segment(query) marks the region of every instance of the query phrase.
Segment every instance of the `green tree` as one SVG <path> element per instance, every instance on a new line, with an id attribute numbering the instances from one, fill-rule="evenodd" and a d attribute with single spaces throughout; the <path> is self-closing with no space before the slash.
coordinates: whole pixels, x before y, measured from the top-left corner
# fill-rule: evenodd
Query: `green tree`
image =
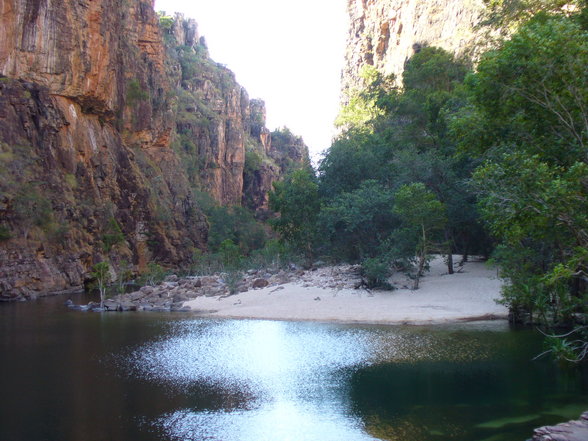
<path id="1" fill-rule="evenodd" d="M 347 99 L 348 103 L 342 108 L 335 122 L 335 126 L 347 129 L 357 129 L 370 130 L 371 123 L 379 116 L 384 114 L 384 110 L 380 104 L 385 95 L 396 89 L 394 76 L 384 75 L 373 66 L 365 64 L 362 68 L 359 74 L 360 80 L 362 84 L 359 88 L 351 90 L 348 94 Z"/>
<path id="2" fill-rule="evenodd" d="M 93 271 L 90 276 L 94 279 L 100 295 L 100 307 L 103 308 L 106 295 L 107 288 L 111 278 L 110 271 L 110 266 L 108 262 L 104 261 L 96 264 L 92 267 Z"/>
<path id="3" fill-rule="evenodd" d="M 131 279 L 133 275 L 132 268 L 128 261 L 123 260 L 118 263 L 116 282 L 117 290 L 119 294 L 125 294 L 126 285 Z"/>
<path id="4" fill-rule="evenodd" d="M 508 282 L 504 290 L 505 302 L 514 309 L 521 307 L 531 312 L 536 311 L 551 321 L 569 321 L 573 313 L 585 309 L 588 262 L 588 216 L 588 144 L 588 69 L 588 33 L 581 15 L 553 16 L 541 13 L 524 25 L 498 49 L 484 56 L 479 65 L 478 72 L 466 80 L 472 95 L 470 104 L 457 113 L 452 124 L 452 131 L 461 141 L 462 149 L 486 156 L 486 161 L 475 173 L 474 180 L 480 199 L 481 212 L 493 233 L 502 243 L 501 251 L 496 257 Z"/>
<path id="5" fill-rule="evenodd" d="M 515 31 L 518 26 L 527 21 L 537 14 L 543 12 L 547 12 L 568 15 L 578 7 L 582 7 L 585 3 L 585 0 L 484 0 L 487 6 L 486 16 L 483 24 L 499 29 L 504 33 Z"/>
<path id="6" fill-rule="evenodd" d="M 374 257 L 384 251 L 381 246 L 394 228 L 398 226 L 395 218 L 390 214 L 393 206 L 393 192 L 375 180 L 366 180 L 354 191 L 343 193 L 334 198 L 322 208 L 319 217 L 321 236 L 329 242 L 329 248 L 332 255 L 336 255 L 349 261 L 358 261 L 368 257 Z"/>
<path id="7" fill-rule="evenodd" d="M 220 245 L 218 252 L 219 255 L 224 268 L 229 270 L 233 270 L 237 269 L 240 265 L 242 259 L 238 245 L 231 240 L 226 238 Z"/>
<path id="8" fill-rule="evenodd" d="M 418 289 L 419 281 L 423 274 L 428 260 L 435 245 L 435 233 L 444 229 L 446 221 L 445 207 L 435 196 L 431 191 L 427 190 L 423 183 L 413 183 L 402 186 L 396 193 L 393 211 L 401 220 L 404 227 L 401 231 L 402 235 L 411 240 L 414 246 L 414 253 L 416 260 L 416 273 L 414 279 L 413 289 Z"/>
<path id="9" fill-rule="evenodd" d="M 357 97 L 366 100 L 378 110 L 366 124 L 354 124 L 335 141 L 319 165 L 320 195 L 326 199 L 325 210 L 332 210 L 334 206 L 342 206 L 340 199 L 344 194 L 350 204 L 349 194 L 359 190 L 363 182 L 373 180 L 394 191 L 406 184 L 421 182 L 446 206 L 448 219 L 444 233 L 444 244 L 448 257 L 448 272 L 453 272 L 452 252 L 462 252 L 465 260 L 470 253 L 487 254 L 489 241 L 480 223 L 475 203 L 476 199 L 467 183 L 477 163 L 475 158 L 467 154 L 456 155 L 457 145 L 449 124 L 456 113 L 468 105 L 469 96 L 461 84 L 468 71 L 468 66 L 440 48 L 423 47 L 407 61 L 403 77 L 404 90 L 400 91 L 393 87 L 378 74 L 366 78 L 367 83 L 364 91 L 358 93 Z M 371 249 L 366 242 L 365 248 L 370 256 L 384 251 Z M 387 236 L 391 231 L 375 229 L 375 235 Z M 335 240 L 341 236 L 331 235 Z M 381 225 L 390 228 L 388 224 Z"/>
<path id="10" fill-rule="evenodd" d="M 270 208 L 279 214 L 278 218 L 272 220 L 271 225 L 281 235 L 282 239 L 294 245 L 303 252 L 308 266 L 312 264 L 317 236 L 317 219 L 320 208 L 317 180 L 310 169 L 300 169 L 294 171 L 281 182 L 274 183 L 274 190 L 270 192 L 269 199 Z"/>

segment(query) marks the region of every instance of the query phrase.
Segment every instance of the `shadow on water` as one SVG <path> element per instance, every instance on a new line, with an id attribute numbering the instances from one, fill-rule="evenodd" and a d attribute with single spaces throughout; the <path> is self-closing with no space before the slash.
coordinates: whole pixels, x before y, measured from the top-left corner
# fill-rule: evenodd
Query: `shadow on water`
<path id="1" fill-rule="evenodd" d="M 97 440 L 177 440 L 262 441 L 266 440 L 327 441 L 401 440 L 406 441 L 502 441 L 528 438 L 536 426 L 574 418 L 588 408 L 587 367 L 563 371 L 549 361 L 531 362 L 532 356 L 541 350 L 541 338 L 531 331 L 511 331 L 499 324 L 440 327 L 392 327 L 244 320 L 209 320 L 181 314 L 87 313 L 67 311 L 61 297 L 28 304 L 0 305 L 0 440 L 24 440 L 92 441 Z"/>
<path id="2" fill-rule="evenodd" d="M 534 428 L 548 424 L 554 424 L 577 417 L 588 408 L 588 372 L 585 366 L 573 366 L 563 370 L 549 361 L 532 361 L 532 355 L 541 351 L 541 341 L 533 332 L 525 331 L 502 333 L 481 333 L 457 332 L 447 334 L 443 332 L 435 334 L 433 346 L 445 348 L 427 360 L 378 363 L 353 372 L 350 382 L 350 393 L 355 414 L 365 422 L 366 431 L 376 438 L 385 440 L 426 441 L 454 440 L 459 441 L 504 441 L 529 439 Z M 469 361 L 462 360 L 464 349 L 468 354 Z M 450 342 L 460 340 L 459 349 Z"/>

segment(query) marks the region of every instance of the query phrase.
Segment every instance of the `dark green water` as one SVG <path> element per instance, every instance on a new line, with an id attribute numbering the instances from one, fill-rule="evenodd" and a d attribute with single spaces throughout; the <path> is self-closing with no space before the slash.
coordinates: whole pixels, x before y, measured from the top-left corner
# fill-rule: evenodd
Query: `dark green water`
<path id="1" fill-rule="evenodd" d="M 339 441 L 387 440 L 410 441 L 511 441 L 528 439 L 534 427 L 578 417 L 588 406 L 588 368 L 562 369 L 549 361 L 530 361 L 542 348 L 541 340 L 533 331 L 512 331 L 500 324 L 436 327 L 389 327 L 267 321 L 204 320 L 186 315 L 135 313 L 106 314 L 70 312 L 62 304 L 62 297 L 26 304 L 0 305 L 0 441 L 25 440 L 88 441 L 92 440 Z"/>

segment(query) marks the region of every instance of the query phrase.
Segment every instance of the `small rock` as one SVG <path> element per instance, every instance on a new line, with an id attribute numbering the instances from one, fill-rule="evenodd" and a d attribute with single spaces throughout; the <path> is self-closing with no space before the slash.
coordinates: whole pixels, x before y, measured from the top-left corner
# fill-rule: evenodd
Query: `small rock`
<path id="1" fill-rule="evenodd" d="M 136 291 L 127 295 L 127 298 L 132 301 L 136 301 L 144 297 L 145 297 L 146 294 L 140 291 Z"/>
<path id="2" fill-rule="evenodd" d="M 119 310 L 122 311 L 135 311 L 137 310 L 137 306 L 133 303 L 129 302 L 122 302 L 119 306 Z"/>
<path id="3" fill-rule="evenodd" d="M 108 311 L 118 311 L 120 306 L 119 303 L 113 300 L 109 299 L 104 302 L 104 309 Z"/>
<path id="4" fill-rule="evenodd" d="M 181 311 L 183 307 L 183 303 L 181 302 L 176 302 L 178 303 L 173 303 L 170 307 L 170 311 Z"/>
<path id="5" fill-rule="evenodd" d="M 178 282 L 178 276 L 174 274 L 173 274 L 165 277 L 164 282 Z"/>
<path id="6" fill-rule="evenodd" d="M 183 293 L 178 293 L 173 296 L 173 301 L 174 303 L 183 302 L 189 300 L 189 297 Z"/>
<path id="7" fill-rule="evenodd" d="M 205 276 L 200 279 L 201 285 L 202 286 L 209 286 L 218 283 L 217 278 L 210 276 Z"/>
<path id="8" fill-rule="evenodd" d="M 151 286 L 144 286 L 138 290 L 146 295 L 152 294 L 154 292 L 154 288 Z"/>
<path id="9" fill-rule="evenodd" d="M 267 287 L 269 285 L 269 281 L 265 279 L 261 278 L 259 278 L 254 280 L 252 286 L 254 289 L 258 289 Z"/>
<path id="10" fill-rule="evenodd" d="M 152 311 L 157 312 L 166 312 L 170 311 L 170 306 L 154 306 L 152 309 Z"/>

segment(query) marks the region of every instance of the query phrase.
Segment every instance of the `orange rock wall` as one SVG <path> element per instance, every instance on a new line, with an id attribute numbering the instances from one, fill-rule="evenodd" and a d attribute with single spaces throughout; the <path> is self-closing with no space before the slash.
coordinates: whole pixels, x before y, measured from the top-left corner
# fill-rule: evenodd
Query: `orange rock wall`
<path id="1" fill-rule="evenodd" d="M 80 0 L 0 0 L 0 90 L 0 163 L 4 178 L 0 180 L 0 226 L 10 233 L 0 243 L 0 297 L 9 298 L 82 287 L 93 264 L 107 258 L 116 266 L 123 258 L 139 269 L 151 260 L 167 265 L 178 265 L 188 261 L 194 248 L 206 248 L 207 222 L 192 199 L 192 189 L 170 144 L 175 128 L 172 89 L 165 64 L 165 51 L 157 18 L 150 1 Z M 113 219 L 123 232 L 124 240 L 106 248 L 105 239 Z"/>
<path id="2" fill-rule="evenodd" d="M 45 293 L 84 287 L 95 263 L 109 259 L 114 275 L 124 259 L 142 271 L 150 261 L 167 266 L 188 265 L 194 249 L 206 249 L 208 225 L 205 217 L 194 201 L 194 191 L 206 191 L 220 203 L 228 205 L 246 202 L 251 209 L 267 209 L 267 193 L 284 170 L 279 163 L 300 162 L 301 154 L 296 150 L 291 162 L 286 153 L 273 149 L 262 102 L 250 101 L 246 91 L 235 82 L 234 74 L 208 57 L 205 42 L 199 37 L 195 21 L 176 16 L 171 27 L 161 27 L 151 0 L 0 0 L 0 301 L 34 297 Z M 244 194 L 245 149 L 258 150 L 264 159 L 263 165 L 246 178 L 251 198 Z"/>

